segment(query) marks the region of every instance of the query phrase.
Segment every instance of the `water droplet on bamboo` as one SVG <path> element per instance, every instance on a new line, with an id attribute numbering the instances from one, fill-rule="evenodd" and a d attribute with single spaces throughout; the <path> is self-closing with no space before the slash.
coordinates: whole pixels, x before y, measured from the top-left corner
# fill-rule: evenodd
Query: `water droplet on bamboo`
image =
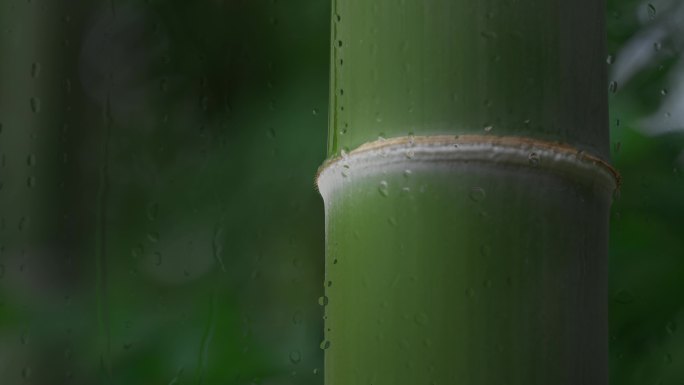
<path id="1" fill-rule="evenodd" d="M 30 101 L 30 107 L 32 112 L 37 114 L 38 113 L 40 112 L 41 108 L 41 102 L 39 98 L 35 97 L 31 97 L 29 103 Z"/>
<path id="2" fill-rule="evenodd" d="M 31 77 L 35 79 L 36 79 L 39 77 L 41 70 L 41 64 L 38 62 L 34 62 L 31 67 Z"/>
<path id="3" fill-rule="evenodd" d="M 294 350 L 290 352 L 289 357 L 291 363 L 294 364 L 298 364 L 301 360 L 301 354 L 299 350 Z"/>
<path id="4" fill-rule="evenodd" d="M 472 187 L 469 194 L 470 199 L 475 202 L 480 202 L 485 199 L 486 194 L 484 189 L 480 187 Z"/>
<path id="5" fill-rule="evenodd" d="M 379 185 L 378 190 L 381 196 L 386 197 L 390 196 L 389 195 L 388 183 L 387 182 L 383 180 L 384 181 L 381 181 Z"/>
<path id="6" fill-rule="evenodd" d="M 611 81 L 609 85 L 609 91 L 614 94 L 616 93 L 618 89 L 618 85 L 617 81 Z"/>

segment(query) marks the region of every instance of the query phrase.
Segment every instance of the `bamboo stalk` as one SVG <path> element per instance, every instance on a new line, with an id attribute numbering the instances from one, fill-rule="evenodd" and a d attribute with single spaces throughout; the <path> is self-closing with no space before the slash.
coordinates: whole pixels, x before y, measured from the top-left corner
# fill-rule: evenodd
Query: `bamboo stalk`
<path id="1" fill-rule="evenodd" d="M 603 33 L 603 4 L 585 0 L 574 2 L 549 1 L 481 2 L 445 0 L 422 1 L 338 0 L 333 4 L 333 23 L 329 159 L 319 171 L 318 184 L 326 207 L 326 303 L 325 384 L 607 384 L 607 255 L 608 209 L 620 176 L 607 162 L 608 142 Z"/>

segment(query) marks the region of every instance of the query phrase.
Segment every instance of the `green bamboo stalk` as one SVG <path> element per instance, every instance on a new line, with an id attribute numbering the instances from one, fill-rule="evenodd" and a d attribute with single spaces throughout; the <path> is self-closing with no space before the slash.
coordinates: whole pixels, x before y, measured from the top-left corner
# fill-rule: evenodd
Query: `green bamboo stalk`
<path id="1" fill-rule="evenodd" d="M 326 209 L 326 239 L 325 356 L 325 384 L 561 384 L 607 384 L 607 248 L 608 212 L 618 175 L 607 162 L 608 145 L 603 3 L 587 0 L 574 1 L 338 0 L 333 3 L 332 59 L 329 158 L 319 172 L 318 183 Z"/>

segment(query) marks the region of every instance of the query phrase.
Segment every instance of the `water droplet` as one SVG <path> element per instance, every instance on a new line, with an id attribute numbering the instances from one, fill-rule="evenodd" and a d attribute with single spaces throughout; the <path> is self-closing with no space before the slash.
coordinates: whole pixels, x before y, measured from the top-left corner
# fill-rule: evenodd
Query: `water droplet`
<path id="1" fill-rule="evenodd" d="M 150 242 L 155 243 L 159 241 L 159 234 L 156 232 L 151 232 L 147 234 L 147 237 Z"/>
<path id="2" fill-rule="evenodd" d="M 340 49 L 343 45 L 343 44 L 342 40 L 338 40 L 337 44 Z"/>
<path id="3" fill-rule="evenodd" d="M 666 89 L 661 89 L 660 93 L 662 96 L 666 96 L 668 94 L 668 90 Z"/>
<path id="4" fill-rule="evenodd" d="M 333 282 L 330 280 L 329 280 L 324 284 L 326 285 L 324 286 L 331 287 Z"/>
<path id="5" fill-rule="evenodd" d="M 153 221 L 157 219 L 158 213 L 158 205 L 155 201 L 148 206 L 147 211 L 147 216 L 149 220 Z"/>
<path id="6" fill-rule="evenodd" d="M 155 265 L 157 266 L 161 266 L 162 262 L 162 256 L 161 252 L 156 252 L 154 253 L 155 259 Z"/>
<path id="7" fill-rule="evenodd" d="M 622 289 L 614 296 L 614 300 L 619 303 L 622 304 L 628 304 L 633 303 L 635 299 L 634 298 L 633 296 L 628 290 Z"/>
<path id="8" fill-rule="evenodd" d="M 338 259 L 336 258 L 334 259 L 333 260 L 333 264 L 337 264 L 338 263 Z"/>
<path id="9" fill-rule="evenodd" d="M 316 375 L 318 375 L 319 371 L 319 370 L 318 368 L 314 368 L 313 370 L 313 374 Z"/>
<path id="10" fill-rule="evenodd" d="M 534 152 L 530 152 L 528 156 L 528 161 L 530 165 L 534 166 L 538 166 L 540 161 L 540 157 L 538 153 Z"/>
<path id="11" fill-rule="evenodd" d="M 480 187 L 472 187 L 469 194 L 470 199 L 475 202 L 481 202 L 486 196 L 486 194 L 484 189 Z"/>
<path id="12" fill-rule="evenodd" d="M 386 197 L 388 197 L 389 193 L 388 186 L 388 184 L 385 180 L 381 181 L 379 185 L 378 190 L 381 196 Z"/>
<path id="13" fill-rule="evenodd" d="M 493 127 L 492 125 L 485 125 L 483 129 L 485 132 L 489 132 L 492 131 Z"/>
<path id="14" fill-rule="evenodd" d="M 19 222 L 18 224 L 18 228 L 21 232 L 22 231 L 28 228 L 30 221 L 29 217 L 22 217 Z"/>
<path id="15" fill-rule="evenodd" d="M 318 109 L 315 109 L 315 107 L 312 111 L 312 115 L 316 116 L 317 114 L 318 116 Z"/>
<path id="16" fill-rule="evenodd" d="M 320 296 L 318 300 L 319 305 L 323 306 L 327 306 L 329 302 L 329 300 L 327 296 Z"/>
<path id="17" fill-rule="evenodd" d="M 491 255 L 491 248 L 489 245 L 485 244 L 483 244 L 480 248 L 480 252 L 483 257 L 487 257 Z"/>
<path id="18" fill-rule="evenodd" d="M 35 165 L 36 158 L 34 154 L 29 154 L 27 158 L 27 164 L 28 166 L 32 166 Z"/>
<path id="19" fill-rule="evenodd" d="M 39 62 L 35 62 L 32 64 L 31 71 L 31 77 L 35 79 L 39 77 L 41 70 L 41 66 Z"/>
<path id="20" fill-rule="evenodd" d="M 29 176 L 27 179 L 27 186 L 30 188 L 34 187 L 36 183 L 36 178 L 33 176 Z"/>
<path id="21" fill-rule="evenodd" d="M 296 311 L 295 311 L 292 317 L 292 320 L 293 324 L 298 325 L 302 323 L 303 317 L 302 312 L 298 310 Z"/>
<path id="22" fill-rule="evenodd" d="M 21 374 L 24 379 L 28 379 L 31 375 L 31 371 L 30 367 L 24 367 L 21 372 Z"/>
<path id="23" fill-rule="evenodd" d="M 662 43 L 660 42 L 655 42 L 653 45 L 655 51 L 660 51 L 662 48 Z"/>
<path id="24" fill-rule="evenodd" d="M 616 93 L 618 89 L 618 85 L 617 81 L 611 81 L 609 85 L 609 91 L 614 94 Z"/>
<path id="25" fill-rule="evenodd" d="M 608 55 L 606 61 L 606 63 L 610 65 L 614 63 L 614 56 L 612 55 Z"/>
<path id="26" fill-rule="evenodd" d="M 669 335 L 673 335 L 676 332 L 677 328 L 677 324 L 673 321 L 669 321 L 666 325 L 666 330 Z"/>
<path id="27" fill-rule="evenodd" d="M 416 324 L 420 326 L 424 326 L 427 324 L 428 318 L 426 314 L 421 312 L 422 313 L 418 313 L 414 316 L 414 320 Z"/>
<path id="28" fill-rule="evenodd" d="M 329 340 L 325 340 L 320 343 L 320 348 L 323 350 L 325 350 L 329 348 L 331 344 Z"/>
<path id="29" fill-rule="evenodd" d="M 655 18 L 657 12 L 655 7 L 653 4 L 649 3 L 647 6 L 648 11 L 648 15 L 651 19 Z"/>
<path id="30" fill-rule="evenodd" d="M 39 113 L 41 109 L 41 102 L 39 98 L 35 97 L 31 97 L 30 100 L 30 107 L 32 112 L 35 113 Z"/>
<path id="31" fill-rule="evenodd" d="M 301 354 L 299 350 L 294 350 L 290 352 L 289 356 L 290 362 L 294 364 L 298 364 L 301 360 Z"/>
<path id="32" fill-rule="evenodd" d="M 491 31 L 482 31 L 481 34 L 482 37 L 488 39 L 494 39 L 498 36 L 497 35 L 495 32 Z"/>
<path id="33" fill-rule="evenodd" d="M 617 153 L 620 151 L 621 147 L 621 142 L 616 142 L 614 145 L 614 152 Z"/>

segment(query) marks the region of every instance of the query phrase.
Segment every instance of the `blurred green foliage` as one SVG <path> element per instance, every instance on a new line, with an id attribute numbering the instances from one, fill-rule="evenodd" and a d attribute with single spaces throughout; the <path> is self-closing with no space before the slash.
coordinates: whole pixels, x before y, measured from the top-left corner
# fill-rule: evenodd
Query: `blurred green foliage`
<path id="1" fill-rule="evenodd" d="M 317 298 L 322 294 L 323 230 L 322 202 L 314 188 L 313 176 L 325 153 L 329 4 L 321 1 L 113 1 L 89 2 L 23 0 L 0 3 L 0 77 L 1 231 L 0 384 L 30 384 L 299 384 L 320 383 L 322 323 Z"/>

